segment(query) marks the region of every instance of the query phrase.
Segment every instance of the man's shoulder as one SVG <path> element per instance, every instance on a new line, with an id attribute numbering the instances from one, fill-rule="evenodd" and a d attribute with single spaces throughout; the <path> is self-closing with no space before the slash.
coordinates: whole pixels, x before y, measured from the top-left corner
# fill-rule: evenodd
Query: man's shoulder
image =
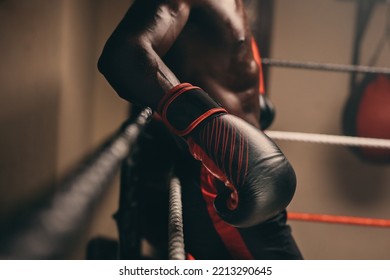
<path id="1" fill-rule="evenodd" d="M 184 8 L 190 8 L 192 5 L 193 0 L 135 0 L 135 2 L 141 2 L 145 5 L 157 7 L 155 6 L 166 6 L 170 9 L 174 11 L 176 10 L 180 10 Z"/>
<path id="2" fill-rule="evenodd" d="M 236 4 L 236 2 L 242 2 L 242 0 L 231 0 L 227 2 L 223 2 L 227 0 L 136 0 L 133 2 L 141 2 L 146 5 L 157 6 L 163 5 L 164 6 L 168 6 L 170 9 L 175 10 L 180 10 L 184 8 L 190 9 L 193 8 L 198 7 L 196 8 L 204 7 L 208 8 L 228 5 L 228 6 L 232 4 L 232 3 Z"/>
<path id="3" fill-rule="evenodd" d="M 159 4 L 163 4 L 173 6 L 179 6 L 185 4 L 189 5 L 194 0 L 135 0 L 138 1 L 146 1 L 150 3 Z"/>
<path id="4" fill-rule="evenodd" d="M 131 6 L 136 10 L 138 10 L 143 13 L 155 13 L 159 11 L 167 11 L 173 15 L 184 13 L 187 15 L 191 8 L 193 0 L 134 0 Z"/>

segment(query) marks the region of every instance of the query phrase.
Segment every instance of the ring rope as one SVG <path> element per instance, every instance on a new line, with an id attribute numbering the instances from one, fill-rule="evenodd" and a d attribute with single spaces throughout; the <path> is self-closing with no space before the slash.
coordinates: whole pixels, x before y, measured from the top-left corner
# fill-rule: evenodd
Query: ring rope
<path id="1" fill-rule="evenodd" d="M 358 65 L 352 65 L 336 64 L 328 63 L 308 62 L 292 61 L 275 59 L 267 58 L 262 58 L 262 64 L 271 66 L 280 67 L 293 68 L 304 69 L 317 70 L 339 72 L 347 72 L 368 73 L 383 74 L 390 75 L 390 68 L 384 67 L 377 67 Z"/>
<path id="2" fill-rule="evenodd" d="M 288 219 L 293 220 L 311 222 L 331 223 L 338 224 L 353 225 L 362 226 L 379 227 L 383 227 L 387 228 L 390 227 L 390 220 L 384 219 L 378 219 L 358 217 L 330 215 L 320 214 L 300 213 L 292 212 L 288 212 Z"/>
<path id="3" fill-rule="evenodd" d="M 316 134 L 310 133 L 290 132 L 280 131 L 264 131 L 268 136 L 275 140 L 296 141 L 310 143 L 327 144 L 347 146 L 360 147 L 367 147 L 385 149 L 390 149 L 390 140 L 388 139 L 367 138 L 363 137 L 344 136 L 338 135 Z"/>
<path id="4" fill-rule="evenodd" d="M 168 236 L 169 240 L 168 241 L 168 255 L 170 260 L 184 260 L 185 257 L 183 226 L 182 210 L 181 187 L 180 182 L 178 178 L 174 177 L 171 181 L 170 185 L 169 194 L 169 213 Z"/>

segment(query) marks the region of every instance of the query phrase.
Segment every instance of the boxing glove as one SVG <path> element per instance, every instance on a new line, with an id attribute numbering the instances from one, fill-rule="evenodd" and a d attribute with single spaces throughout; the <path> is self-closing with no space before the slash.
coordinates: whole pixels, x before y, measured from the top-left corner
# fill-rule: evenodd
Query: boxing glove
<path id="1" fill-rule="evenodd" d="M 266 135 L 256 128 L 243 120 L 228 113 L 205 92 L 201 88 L 185 83 L 175 87 L 164 96 L 160 102 L 157 110 L 166 126 L 173 132 L 185 139 L 194 158 L 200 161 L 212 174 L 225 183 L 227 189 L 217 195 L 213 203 L 217 212 L 224 221 L 236 227 L 250 227 L 265 221 L 283 210 L 289 203 L 294 195 L 296 184 L 295 172 L 282 152 Z"/>

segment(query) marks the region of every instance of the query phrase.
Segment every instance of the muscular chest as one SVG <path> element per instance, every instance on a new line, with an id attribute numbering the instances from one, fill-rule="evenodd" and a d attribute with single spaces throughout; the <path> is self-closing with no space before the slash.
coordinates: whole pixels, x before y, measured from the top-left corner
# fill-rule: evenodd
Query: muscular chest
<path id="1" fill-rule="evenodd" d="M 241 42 L 248 36 L 248 27 L 247 27 L 245 14 L 242 2 L 239 0 L 227 0 L 219 1 L 206 0 L 204 5 L 194 9 L 194 16 L 193 20 L 202 27 L 208 28 L 209 32 L 214 34 L 214 38 L 229 44 L 233 44 Z"/>
<path id="2" fill-rule="evenodd" d="M 235 0 L 220 0 L 216 1 L 206 0 L 207 4 L 197 6 L 192 9 L 188 22 L 171 50 L 169 57 L 170 64 L 178 68 L 180 73 L 187 72 L 195 72 L 200 69 L 205 70 L 205 68 L 209 70 L 209 74 L 216 73 L 220 76 L 222 71 L 227 74 L 233 71 L 247 74 L 253 67 L 250 43 L 251 35 L 246 19 L 243 7 L 241 1 Z"/>
<path id="3" fill-rule="evenodd" d="M 183 40 L 192 40 L 200 45 L 212 47 L 224 47 L 230 50 L 239 46 L 248 39 L 249 33 L 243 6 L 240 0 L 220 0 L 216 1 L 210 0 L 199 1 L 204 5 L 194 6 L 187 24 L 183 31 Z"/>

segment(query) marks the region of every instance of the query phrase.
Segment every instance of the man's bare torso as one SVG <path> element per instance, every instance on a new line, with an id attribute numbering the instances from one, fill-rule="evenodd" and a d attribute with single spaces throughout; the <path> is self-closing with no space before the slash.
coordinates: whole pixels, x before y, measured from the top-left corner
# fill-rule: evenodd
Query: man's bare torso
<path id="1" fill-rule="evenodd" d="M 259 112 L 258 96 L 259 68 L 253 58 L 251 46 L 251 35 L 246 18 L 243 3 L 239 0 L 204 0 L 193 2 L 189 18 L 182 32 L 164 58 L 166 63 L 181 81 L 190 82 L 200 86 L 230 112 L 258 126 Z"/>
<path id="2" fill-rule="evenodd" d="M 259 100 L 259 68 L 254 59 L 251 45 L 252 35 L 249 29 L 242 0 L 136 0 L 107 42 L 99 61 L 99 68 L 113 87 L 121 97 L 127 100 L 156 108 L 163 95 L 177 84 L 187 82 L 201 87 L 230 113 L 239 117 L 258 127 L 260 111 Z"/>

